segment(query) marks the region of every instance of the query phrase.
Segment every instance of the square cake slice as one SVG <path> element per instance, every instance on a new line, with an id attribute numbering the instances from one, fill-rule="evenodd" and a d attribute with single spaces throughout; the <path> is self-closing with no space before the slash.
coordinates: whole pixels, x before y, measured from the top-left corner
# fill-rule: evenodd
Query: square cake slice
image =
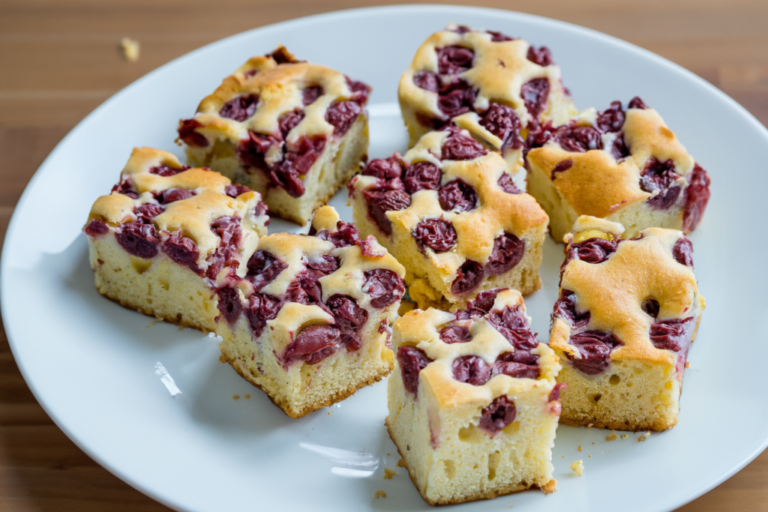
<path id="1" fill-rule="evenodd" d="M 566 260 L 562 267 L 559 297 L 553 311 L 550 345 L 560 358 L 563 367 L 557 381 L 567 385 L 562 394 L 562 423 L 573 425 L 632 431 L 648 430 L 660 431 L 676 426 L 688 351 L 697 333 L 706 301 L 699 293 L 693 269 L 692 244 L 681 231 L 661 228 L 645 228 L 636 238 L 622 239 L 622 225 L 597 218 L 582 216 L 567 237 Z"/>
<path id="2" fill-rule="evenodd" d="M 92 208 L 84 230 L 88 238 L 91 267 L 94 271 L 96 288 L 103 295 L 127 307 L 170 322 L 210 332 L 215 330 L 217 279 L 222 270 L 229 269 L 244 274 L 246 268 L 241 256 L 256 246 L 260 236 L 266 235 L 269 219 L 259 194 L 243 186 L 231 184 L 230 180 L 211 170 L 184 166 L 171 153 L 149 148 L 135 148 L 111 194 L 97 199 Z"/>
<path id="3" fill-rule="evenodd" d="M 560 413 L 559 392 L 556 377 L 560 368 L 557 356 L 532 333 L 522 296 L 516 290 L 493 290 L 481 293 L 463 309 L 450 313 L 433 309 L 411 311 L 394 323 L 393 342 L 397 363 L 388 383 L 388 415 L 386 422 L 390 435 L 404 460 L 412 480 L 424 499 L 432 506 L 492 498 L 534 487 L 548 493 L 556 489 L 551 458 Z"/>
<path id="4" fill-rule="evenodd" d="M 363 236 L 373 235 L 406 267 L 409 295 L 423 309 L 432 306 L 445 309 L 481 291 L 503 287 L 514 288 L 526 295 L 540 288 L 539 270 L 548 217 L 532 196 L 521 192 L 514 184 L 503 158 L 497 153 L 486 150 L 463 130 L 450 126 L 440 131 L 430 132 L 402 157 L 398 154 L 385 160 L 373 160 L 348 184 L 355 221 Z"/>
<path id="5" fill-rule="evenodd" d="M 376 382 L 390 373 L 394 363 L 390 346 L 391 326 L 395 319 L 404 290 L 402 266 L 373 239 L 361 240 L 355 226 L 340 221 L 334 208 L 325 206 L 319 209 L 313 219 L 311 235 L 280 233 L 262 238 L 247 263 L 248 273 L 242 278 L 233 274 L 230 279 L 230 304 L 218 322 L 217 332 L 223 339 L 220 345 L 223 362 L 228 362 L 244 378 L 264 391 L 287 415 L 296 418 L 345 399 L 362 387 Z"/>
<path id="6" fill-rule="evenodd" d="M 368 145 L 368 123 L 365 108 L 371 88 L 329 68 L 297 60 L 280 46 L 273 54 L 252 58 L 230 76 L 209 96 L 202 100 L 194 117 L 180 122 L 179 139 L 185 143 L 189 164 L 210 168 L 261 193 L 271 213 L 304 226 L 315 209 L 327 202 L 354 174 L 362 161 L 367 159 Z"/>
<path id="7" fill-rule="evenodd" d="M 626 111 L 618 100 L 602 113 L 590 108 L 559 127 L 547 123 L 528 136 L 526 164 L 529 171 L 527 191 L 536 198 L 549 215 L 551 236 L 559 244 L 580 214 L 598 217 L 624 225 L 628 239 L 647 227 L 671 228 L 690 233 L 699 224 L 710 197 L 710 177 L 686 150 L 656 111 L 636 97 L 629 102 Z"/>
<path id="8" fill-rule="evenodd" d="M 415 145 L 422 136 L 429 131 L 442 128 L 452 123 L 469 131 L 472 136 L 488 148 L 502 153 L 511 171 L 516 172 L 522 162 L 523 144 L 529 130 L 549 121 L 556 126 L 566 121 L 576 113 L 568 92 L 561 83 L 560 68 L 555 64 L 547 47 L 534 47 L 524 40 L 510 37 L 499 32 L 472 29 L 465 26 L 449 25 L 445 30 L 432 34 L 417 51 L 409 69 L 401 76 L 398 93 L 402 114 L 410 135 L 410 146 Z"/>

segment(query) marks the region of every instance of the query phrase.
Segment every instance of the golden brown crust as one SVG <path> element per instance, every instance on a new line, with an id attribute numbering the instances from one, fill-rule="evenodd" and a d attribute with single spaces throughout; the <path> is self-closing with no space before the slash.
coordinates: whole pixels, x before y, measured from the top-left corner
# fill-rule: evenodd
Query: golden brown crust
<path id="1" fill-rule="evenodd" d="M 487 492 L 479 492 L 451 500 L 437 502 L 428 498 L 421 490 L 414 475 L 409 467 L 405 453 L 397 442 L 395 437 L 392 432 L 389 422 L 389 418 L 385 418 L 385 423 L 389 436 L 395 445 L 401 458 L 402 464 L 398 463 L 398 465 L 407 469 L 410 479 L 419 492 L 425 502 L 432 506 L 440 506 L 458 504 L 474 501 L 491 499 L 510 494 L 536 488 L 540 488 L 546 495 L 556 491 L 556 480 L 552 479 L 544 487 L 540 486 L 521 483 L 510 484 Z"/>
<path id="2" fill-rule="evenodd" d="M 585 415 L 583 418 L 569 418 L 561 415 L 560 423 L 568 426 L 579 427 L 590 427 L 602 429 L 638 432 L 645 431 L 663 432 L 677 425 L 677 418 L 670 422 L 655 421 L 651 423 L 647 423 L 639 424 L 630 422 L 615 420 L 617 421 L 606 420 L 602 421 L 593 417 Z"/>

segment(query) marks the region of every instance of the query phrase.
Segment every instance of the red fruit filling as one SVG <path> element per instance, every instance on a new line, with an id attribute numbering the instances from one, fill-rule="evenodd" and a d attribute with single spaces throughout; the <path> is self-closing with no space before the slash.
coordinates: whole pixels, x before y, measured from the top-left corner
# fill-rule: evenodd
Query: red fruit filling
<path id="1" fill-rule="evenodd" d="M 687 237 L 681 237 L 675 244 L 673 248 L 673 258 L 679 263 L 693 268 L 693 261 L 692 257 L 693 251 L 693 245 Z"/>
<path id="2" fill-rule="evenodd" d="M 190 166 L 183 165 L 179 168 L 172 167 L 167 165 L 161 165 L 150 168 L 149 173 L 158 175 L 164 177 L 168 177 L 173 176 L 179 173 L 190 169 Z"/>
<path id="3" fill-rule="evenodd" d="M 683 230 L 687 232 L 693 231 L 699 223 L 704 213 L 710 197 L 710 179 L 708 173 L 696 163 L 693 169 L 689 184 L 686 190 L 683 223 Z"/>
<path id="4" fill-rule="evenodd" d="M 289 132 L 299 124 L 304 119 L 305 115 L 304 110 L 297 108 L 280 116 L 278 119 L 278 127 L 284 141 L 287 137 Z"/>
<path id="5" fill-rule="evenodd" d="M 465 343 L 471 341 L 471 335 L 468 327 L 457 324 L 451 324 L 440 330 L 440 337 L 443 342 L 447 344 L 460 343 Z"/>
<path id="6" fill-rule="evenodd" d="M 519 350 L 528 351 L 538 346 L 538 341 L 535 335 L 530 329 L 528 322 L 521 309 L 517 306 L 512 307 L 507 306 L 501 311 L 496 310 L 489 313 L 486 320 L 500 333 L 507 339 L 512 346 Z"/>
<path id="7" fill-rule="evenodd" d="M 441 208 L 446 211 L 456 211 L 461 212 L 466 211 L 470 211 L 476 208 L 478 199 L 476 191 L 471 185 L 460 179 L 456 179 L 441 187 L 438 193 L 438 197 Z"/>
<path id="8" fill-rule="evenodd" d="M 155 227 L 151 224 L 129 223 L 122 226 L 120 231 L 115 234 L 118 242 L 125 251 L 135 256 L 147 259 L 155 257 L 158 253 L 158 247 L 159 239 Z"/>
<path id="9" fill-rule="evenodd" d="M 133 209 L 133 214 L 137 217 L 136 222 L 144 224 L 149 224 L 153 218 L 159 215 L 164 212 L 164 207 L 158 204 L 150 203 L 146 203 Z"/>
<path id="10" fill-rule="evenodd" d="M 326 112 L 325 118 L 330 124 L 334 126 L 334 135 L 341 136 L 345 134 L 363 111 L 363 107 L 356 101 L 340 101 L 331 104 Z"/>
<path id="11" fill-rule="evenodd" d="M 617 161 L 630 156 L 631 153 L 625 142 L 624 133 L 619 133 L 612 142 L 611 146 L 610 151 L 613 156 Z"/>
<path id="12" fill-rule="evenodd" d="M 649 108 L 643 101 L 640 97 L 635 97 L 630 100 L 630 101 L 628 105 L 628 108 L 647 109 Z"/>
<path id="13" fill-rule="evenodd" d="M 251 191 L 251 189 L 243 185 L 235 184 L 230 184 L 225 187 L 225 194 L 233 198 L 236 198 L 243 194 Z"/>
<path id="14" fill-rule="evenodd" d="M 126 178 L 122 180 L 111 189 L 111 192 L 116 192 L 127 196 L 133 199 L 138 199 L 139 195 L 131 179 L 130 178 Z"/>
<path id="15" fill-rule="evenodd" d="M 392 231 L 391 223 L 387 217 L 385 212 L 402 210 L 410 206 L 411 202 L 411 198 L 409 194 L 401 188 L 403 184 L 396 180 L 391 180 L 385 187 L 375 188 L 370 188 L 363 191 L 363 196 L 367 202 L 369 215 L 383 233 L 387 235 L 391 235 Z"/>
<path id="16" fill-rule="evenodd" d="M 403 172 L 403 166 L 398 157 L 394 156 L 385 159 L 374 159 L 369 162 L 363 170 L 361 174 L 368 176 L 373 176 L 381 179 L 388 180 L 396 178 L 400 178 Z"/>
<path id="17" fill-rule="evenodd" d="M 358 306 L 355 300 L 349 296 L 336 294 L 329 298 L 326 305 L 333 315 L 335 320 L 335 326 L 341 331 L 341 344 L 346 347 L 348 351 L 354 351 L 360 349 L 361 343 L 360 332 L 368 319 L 368 312 Z"/>
<path id="18" fill-rule="evenodd" d="M 470 32 L 471 32 L 471 28 L 465 25 L 456 25 L 455 27 L 448 29 L 447 30 L 460 34 L 464 34 Z"/>
<path id="19" fill-rule="evenodd" d="M 479 423 L 479 427 L 493 435 L 504 429 L 505 427 L 514 422 L 516 415 L 516 408 L 514 401 L 510 400 L 505 396 L 500 396 L 493 401 L 490 405 L 483 409 Z"/>
<path id="20" fill-rule="evenodd" d="M 174 232 L 164 242 L 162 246 L 163 251 L 175 262 L 180 265 L 188 267 L 195 273 L 202 274 L 202 270 L 198 267 L 197 262 L 199 255 L 199 250 L 197 244 L 191 239 L 180 234 L 182 233 Z"/>
<path id="21" fill-rule="evenodd" d="M 171 188 L 163 191 L 156 195 L 157 201 L 161 204 L 168 204 L 173 202 L 187 199 L 196 195 L 195 191 L 191 190 L 176 188 Z"/>
<path id="22" fill-rule="evenodd" d="M 491 378 L 491 367 L 482 358 L 475 356 L 463 356 L 455 359 L 452 366 L 454 379 L 460 382 L 466 383 L 477 386 L 483 385 Z"/>
<path id="23" fill-rule="evenodd" d="M 457 237 L 456 231 L 451 223 L 443 218 L 435 219 L 434 218 L 422 221 L 417 225 L 412 234 L 421 252 L 425 252 L 425 247 L 430 247 L 435 253 L 443 253 L 453 248 L 456 243 Z"/>
<path id="24" fill-rule="evenodd" d="M 335 272 L 340 266 L 340 258 L 329 255 L 325 255 L 319 258 L 309 261 L 306 264 L 307 268 L 317 272 L 324 276 Z"/>
<path id="25" fill-rule="evenodd" d="M 249 303 L 245 313 L 254 336 L 258 338 L 262 333 L 268 321 L 274 319 L 282 306 L 282 302 L 275 297 L 265 294 L 254 293 L 249 298 Z"/>
<path id="26" fill-rule="evenodd" d="M 318 280 L 324 273 L 310 269 L 298 273 L 286 290 L 285 301 L 290 302 L 307 305 L 322 305 L 322 288 Z"/>
<path id="27" fill-rule="evenodd" d="M 439 90 L 438 106 L 443 113 L 450 118 L 452 118 L 464 113 L 469 112 L 474 110 L 474 103 L 477 93 L 473 87 L 466 80 L 460 79 L 456 79 L 444 86 Z"/>
<path id="28" fill-rule="evenodd" d="M 482 292 L 477 295 L 474 300 L 468 302 L 465 310 L 460 310 L 456 312 L 457 318 L 460 320 L 472 318 L 480 318 L 489 312 L 493 307 L 496 297 L 504 289 L 496 289 Z"/>
<path id="29" fill-rule="evenodd" d="M 265 56 L 273 59 L 277 64 L 281 64 L 294 63 L 305 62 L 295 59 L 284 47 L 280 47 L 268 55 L 267 53 Z"/>
<path id="30" fill-rule="evenodd" d="M 457 130 L 449 130 L 450 134 L 442 146 L 441 151 L 441 160 L 470 160 L 486 154 L 487 152 L 482 145 L 470 137 L 463 134 Z"/>
<path id="31" fill-rule="evenodd" d="M 558 300 L 555 304 L 553 313 L 553 317 L 558 317 L 570 323 L 572 329 L 580 329 L 586 326 L 589 322 L 591 316 L 590 311 L 578 312 L 576 305 L 576 296 L 571 290 L 562 289 Z"/>
<path id="32" fill-rule="evenodd" d="M 209 145 L 207 138 L 203 135 L 195 131 L 197 128 L 204 127 L 201 123 L 193 119 L 189 119 L 180 121 L 178 132 L 180 139 L 189 146 L 196 147 L 205 147 Z"/>
<path id="33" fill-rule="evenodd" d="M 554 180 L 557 174 L 563 172 L 567 171 L 569 169 L 573 166 L 573 160 L 567 159 L 560 162 L 555 166 L 551 172 L 551 179 Z"/>
<path id="34" fill-rule="evenodd" d="M 237 97 L 225 103 L 219 112 L 219 116 L 241 122 L 245 121 L 255 113 L 259 99 L 256 95 L 251 94 Z"/>
<path id="35" fill-rule="evenodd" d="M 651 326 L 650 331 L 650 339 L 653 345 L 658 349 L 670 350 L 676 352 L 687 351 L 695 324 L 693 321 L 694 317 L 684 319 L 674 319 L 658 321 Z"/>
<path id="36" fill-rule="evenodd" d="M 523 192 L 515 185 L 512 176 L 507 173 L 503 173 L 498 180 L 498 184 L 501 189 L 505 192 L 511 194 L 519 194 Z"/>
<path id="37" fill-rule="evenodd" d="M 402 346 L 397 349 L 397 360 L 400 367 L 404 388 L 418 397 L 419 372 L 424 368 L 433 360 L 428 358 L 424 351 L 415 347 Z"/>
<path id="38" fill-rule="evenodd" d="M 255 291 L 258 292 L 274 280 L 288 265 L 267 251 L 257 250 L 249 259 L 247 263 L 248 271 L 245 278 L 253 285 Z"/>
<path id="39" fill-rule="evenodd" d="M 610 354 L 614 349 L 622 344 L 613 334 L 602 331 L 591 330 L 573 334 L 568 342 L 577 348 L 581 355 L 581 359 L 574 359 L 569 356 L 574 367 L 584 373 L 590 375 L 595 375 L 601 373 L 609 367 L 610 363 Z"/>
<path id="40" fill-rule="evenodd" d="M 661 162 L 653 156 L 647 162 L 641 174 L 640 183 L 640 188 L 645 191 L 654 194 L 646 201 L 650 206 L 657 209 L 669 209 L 677 200 L 681 191 L 681 187 L 675 184 L 679 177 L 675 170 L 675 163 L 671 159 Z"/>
<path id="41" fill-rule="evenodd" d="M 420 88 L 429 91 L 437 93 L 440 87 L 439 77 L 434 73 L 425 71 L 415 73 L 413 80 L 415 85 Z"/>
<path id="42" fill-rule="evenodd" d="M 581 242 L 570 246 L 568 256 L 565 263 L 573 259 L 577 259 L 592 264 L 597 264 L 601 263 L 607 259 L 616 251 L 621 240 L 608 240 L 600 238 L 591 238 Z"/>
<path id="43" fill-rule="evenodd" d="M 85 233 L 89 236 L 93 238 L 106 234 L 109 230 L 108 225 L 100 220 L 94 219 L 88 223 L 84 229 Z"/>
<path id="44" fill-rule="evenodd" d="M 493 103 L 485 113 L 481 116 L 480 125 L 499 138 L 502 142 L 502 148 L 508 148 L 519 149 L 523 147 L 523 141 L 520 135 L 521 123 L 514 111 L 511 107 L 497 103 Z"/>
<path id="45" fill-rule="evenodd" d="M 545 110 L 548 99 L 550 88 L 550 84 L 548 78 L 536 78 L 522 85 L 521 90 L 521 96 L 524 102 L 526 108 L 530 114 L 534 119 L 538 119 Z"/>
<path id="46" fill-rule="evenodd" d="M 567 389 L 567 384 L 563 383 L 557 383 L 552 390 L 548 398 L 548 401 L 551 402 L 559 400 L 562 389 Z"/>
<path id="47" fill-rule="evenodd" d="M 242 310 L 242 306 L 237 289 L 228 286 L 217 290 L 218 302 L 217 307 L 224 318 L 232 325 L 238 318 Z"/>
<path id="48" fill-rule="evenodd" d="M 544 46 L 537 48 L 533 46 L 530 46 L 527 55 L 527 59 L 532 62 L 541 66 L 551 66 L 554 62 L 550 50 Z"/>
<path id="49" fill-rule="evenodd" d="M 457 271 L 456 276 L 451 286 L 452 293 L 456 295 L 464 295 L 472 291 L 479 286 L 483 278 L 484 273 L 482 264 L 472 260 L 466 260 Z"/>
<path id="50" fill-rule="evenodd" d="M 302 361 L 306 364 L 311 365 L 316 364 L 335 353 L 338 348 L 340 340 L 340 331 L 336 327 L 325 325 L 314 325 L 304 329 L 297 335 L 295 339 L 286 349 L 282 357 L 284 366 L 296 361 Z"/>
<path id="51" fill-rule="evenodd" d="M 371 305 L 375 308 L 384 308 L 401 299 L 404 293 L 405 289 L 403 281 L 398 274 L 390 270 L 384 269 L 375 269 L 364 272 L 364 278 L 363 291 L 367 293 L 371 298 Z"/>
<path id="52" fill-rule="evenodd" d="M 603 132 L 618 132 L 622 129 L 625 119 L 625 115 L 620 101 L 615 101 L 610 104 L 610 107 L 598 114 L 596 122 L 597 128 Z"/>
<path id="53" fill-rule="evenodd" d="M 499 275 L 507 272 L 517 265 L 523 257 L 525 250 L 525 241 L 520 239 L 513 234 L 505 233 L 494 240 L 494 247 L 486 267 L 487 273 L 492 276 Z"/>
<path id="54" fill-rule="evenodd" d="M 345 77 L 348 86 L 352 93 L 354 99 L 363 105 L 367 100 L 372 91 L 372 87 L 360 81 L 356 81 L 349 78 L 350 77 Z"/>
<path id="55" fill-rule="evenodd" d="M 660 310 L 660 305 L 658 301 L 654 299 L 648 299 L 642 303 L 641 307 L 643 311 L 653 318 L 657 318 Z"/>
<path id="56" fill-rule="evenodd" d="M 500 354 L 497 358 L 493 366 L 493 375 L 502 374 L 515 378 L 526 378 L 537 379 L 540 374 L 538 363 L 539 356 L 523 350 L 516 350 L 513 352 L 505 352 Z"/>
<path id="57" fill-rule="evenodd" d="M 487 31 L 487 33 L 491 35 L 491 41 L 494 42 L 502 42 L 511 41 L 515 39 L 511 37 L 504 34 L 500 32 L 492 31 Z"/>
<path id="58" fill-rule="evenodd" d="M 411 165 L 405 171 L 403 178 L 403 182 L 406 190 L 409 194 L 413 194 L 420 190 L 437 190 L 442 180 L 442 172 L 436 165 L 429 162 L 422 161 Z"/>
<path id="59" fill-rule="evenodd" d="M 302 97 L 303 105 L 307 106 L 311 104 L 319 98 L 323 93 L 323 87 L 315 85 L 307 87 L 302 90 Z"/>
<path id="60" fill-rule="evenodd" d="M 459 74 L 471 68 L 474 55 L 473 50 L 459 46 L 450 46 L 436 49 L 438 60 L 438 69 L 440 74 Z"/>
<path id="61" fill-rule="evenodd" d="M 599 150 L 603 148 L 601 133 L 594 128 L 586 126 L 574 126 L 565 125 L 558 128 L 553 136 L 559 145 L 566 151 L 582 153 L 591 150 Z"/>
<path id="62" fill-rule="evenodd" d="M 210 279 L 216 279 L 217 275 L 226 267 L 236 269 L 239 265 L 237 258 L 238 251 L 240 247 L 242 233 L 239 217 L 220 217 L 211 224 L 211 231 L 220 238 L 220 243 L 213 253 L 208 256 L 207 260 L 210 265 L 206 274 Z"/>
<path id="63" fill-rule="evenodd" d="M 310 235 L 314 235 L 323 240 L 329 241 L 333 243 L 335 247 L 344 247 L 356 245 L 360 245 L 361 242 L 357 228 L 352 224 L 341 221 L 337 222 L 337 229 L 334 233 L 326 229 L 316 234 L 313 226 L 310 230 Z"/>

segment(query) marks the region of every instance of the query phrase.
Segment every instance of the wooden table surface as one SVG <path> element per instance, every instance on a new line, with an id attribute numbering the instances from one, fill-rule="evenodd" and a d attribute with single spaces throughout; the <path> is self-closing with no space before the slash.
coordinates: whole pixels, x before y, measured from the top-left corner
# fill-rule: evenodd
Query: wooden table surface
<path id="1" fill-rule="evenodd" d="M 117 91 L 153 69 L 196 48 L 238 32 L 297 17 L 337 10 L 386 3 L 363 0 L 220 0 L 215 2 L 196 0 L 6 0 L 0 3 L 0 241 L 19 197 L 31 176 L 56 144 L 92 110 Z M 751 111 L 764 125 L 768 125 L 768 1 L 764 0 L 592 0 L 498 1 L 478 2 L 486 6 L 528 12 L 578 24 L 619 37 L 661 55 L 702 76 Z M 72 443 L 38 405 L 17 368 L 4 332 L 0 329 L 0 511 L 126 511 L 143 512 L 167 510 L 100 467 Z M 729 480 L 683 508 L 685 512 L 699 512 L 720 510 L 768 511 L 768 451 Z M 125 35 L 141 42 L 141 59 L 135 63 L 125 62 L 117 46 Z"/>

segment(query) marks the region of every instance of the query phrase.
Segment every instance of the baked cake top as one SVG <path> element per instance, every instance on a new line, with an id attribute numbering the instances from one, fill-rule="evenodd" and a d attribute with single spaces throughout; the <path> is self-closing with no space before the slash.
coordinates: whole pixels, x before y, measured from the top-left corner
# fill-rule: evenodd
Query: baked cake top
<path id="1" fill-rule="evenodd" d="M 263 237 L 247 263 L 248 271 L 242 279 L 235 278 L 235 284 L 246 301 L 245 312 L 255 336 L 261 336 L 267 323 L 271 321 L 274 348 L 279 353 L 285 352 L 285 361 L 298 358 L 303 354 L 288 346 L 301 347 L 311 335 L 312 347 L 341 338 L 353 337 L 368 317 L 367 310 L 385 308 L 400 300 L 404 292 L 403 278 L 406 272 L 402 265 L 371 237 L 361 241 L 356 227 L 340 220 L 334 208 L 325 205 L 316 212 L 309 235 L 278 233 Z M 232 295 L 230 305 L 224 305 L 222 311 L 231 323 L 240 315 L 240 299 Z M 228 302 L 225 296 L 221 302 Z"/>
<path id="2" fill-rule="evenodd" d="M 468 129 L 497 148 L 505 147 L 522 148 L 524 134 L 521 139 L 520 129 L 550 118 L 558 125 L 572 115 L 572 106 L 562 86 L 560 70 L 553 62 L 549 48 L 535 48 L 523 39 L 515 39 L 498 32 L 475 30 L 468 27 L 452 24 L 442 31 L 432 34 L 417 51 L 409 69 L 402 75 L 399 88 L 400 103 L 418 107 L 422 116 L 438 125 L 446 123 L 451 117 L 458 126 Z M 550 101 L 555 88 L 560 92 L 561 99 Z"/>
<path id="3" fill-rule="evenodd" d="M 468 405 L 487 405 L 504 394 L 512 397 L 532 388 L 543 387 L 549 393 L 560 369 L 558 359 L 549 347 L 538 341 L 530 329 L 530 321 L 520 292 L 509 289 L 498 289 L 481 293 L 463 309 L 451 313 L 435 309 L 410 311 L 394 323 L 393 341 L 406 390 L 417 396 L 420 382 L 429 388 L 441 408 Z M 551 400 L 558 399 L 555 392 Z"/>
<path id="4" fill-rule="evenodd" d="M 190 168 L 181 164 L 173 154 L 154 148 L 135 148 L 110 195 L 99 197 L 92 206 L 86 231 L 90 236 L 104 234 L 109 227 L 119 230 L 118 239 L 126 250 L 136 252 L 138 256 L 150 257 L 155 255 L 161 242 L 169 255 L 200 272 L 215 269 L 221 270 L 222 258 L 232 264 L 224 253 L 235 253 L 241 248 L 255 247 L 259 235 L 265 234 L 268 222 L 267 209 L 258 193 L 240 185 L 232 184 L 228 178 L 204 168 Z"/>
<path id="5" fill-rule="evenodd" d="M 637 360 L 653 362 L 669 362 L 684 365 L 688 347 L 696 328 L 697 319 L 705 307 L 705 300 L 699 293 L 693 269 L 692 244 L 681 231 L 658 228 L 646 228 L 634 239 L 622 239 L 623 227 L 619 224 L 592 217 L 582 216 L 567 236 L 566 260 L 561 269 L 560 297 L 554 308 L 550 346 L 566 355 L 576 367 L 588 374 L 597 374 L 606 369 L 611 360 Z"/>
<path id="6" fill-rule="evenodd" d="M 653 208 L 664 209 L 685 202 L 685 231 L 691 231 L 698 222 L 709 197 L 709 177 L 686 150 L 655 109 L 649 107 L 638 97 L 630 101 L 625 111 L 617 100 L 607 109 L 601 112 L 589 109 L 557 128 L 549 124 L 543 126 L 528 137 L 527 143 L 531 149 L 527 154 L 528 163 L 543 170 L 563 197 L 575 210 L 577 214 L 604 217 L 627 205 L 640 201 L 647 201 Z M 681 193 L 690 184 L 691 190 Z"/>
<path id="7" fill-rule="evenodd" d="M 398 154 L 385 160 L 373 160 L 349 185 L 351 194 L 362 193 L 368 203 L 370 216 L 384 233 L 391 234 L 393 223 L 412 234 L 419 248 L 439 272 L 452 276 L 468 261 L 477 268 L 468 271 L 482 276 L 483 266 L 492 275 L 502 274 L 512 268 L 524 254 L 524 241 L 520 239 L 530 230 L 547 224 L 548 217 L 532 196 L 521 192 L 514 184 L 504 159 L 497 153 L 488 151 L 470 137 L 468 131 L 449 127 L 439 131 L 427 133 L 402 157 Z"/>
<path id="8" fill-rule="evenodd" d="M 223 138 L 237 145 L 237 155 L 245 164 L 265 171 L 274 183 L 284 187 L 288 193 L 295 197 L 302 195 L 305 189 L 297 176 L 306 174 L 324 149 L 327 141 L 344 135 L 364 111 L 371 89 L 368 85 L 351 79 L 343 74 L 326 67 L 297 60 L 281 46 L 270 55 L 253 57 L 230 76 L 224 79 L 214 93 L 202 100 L 194 118 L 181 121 L 178 132 L 181 140 L 191 147 L 206 147 Z"/>

